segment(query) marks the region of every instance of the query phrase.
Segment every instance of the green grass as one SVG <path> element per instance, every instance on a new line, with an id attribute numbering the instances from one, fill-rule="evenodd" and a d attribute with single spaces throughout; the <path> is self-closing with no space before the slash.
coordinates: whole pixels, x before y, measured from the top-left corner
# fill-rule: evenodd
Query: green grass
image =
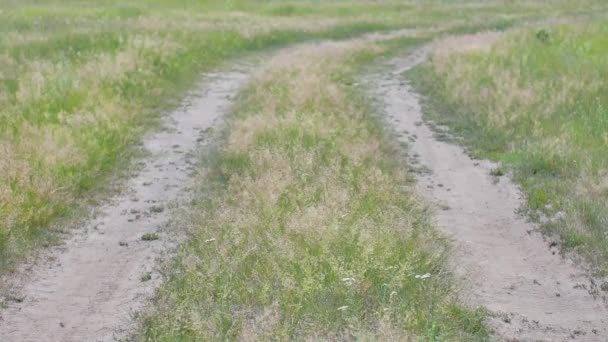
<path id="1" fill-rule="evenodd" d="M 200 180 L 201 192 L 189 215 L 177 225 L 186 225 L 189 238 L 165 269 L 165 283 L 158 292 L 153 309 L 144 315 L 139 339 L 152 341 L 358 339 L 398 340 L 408 338 L 432 341 L 455 340 L 485 340 L 484 312 L 467 309 L 456 303 L 451 275 L 444 265 L 449 246 L 430 223 L 428 211 L 408 189 L 412 181 L 395 159 L 396 147 L 386 140 L 384 132 L 361 93 L 352 86 L 358 73 L 358 66 L 387 51 L 378 45 L 367 42 L 352 42 L 306 46 L 283 52 L 268 63 L 265 73 L 257 77 L 241 96 L 223 132 L 224 141 L 206 162 L 210 167 L 206 177 Z M 401 44 L 416 44 L 418 39 L 401 40 Z"/>
<path id="2" fill-rule="evenodd" d="M 605 78 L 608 73 L 608 26 L 599 20 L 575 21 L 570 24 L 557 24 L 531 27 L 512 31 L 492 42 L 488 40 L 486 49 L 467 51 L 438 51 L 431 61 L 411 74 L 424 94 L 429 96 L 426 116 L 439 123 L 449 125 L 459 133 L 474 154 L 495 159 L 514 171 L 514 176 L 526 194 L 531 217 L 538 218 L 545 216 L 554 218 L 542 226 L 547 233 L 560 237 L 565 251 L 575 250 L 588 259 L 599 275 L 608 275 L 608 190 L 605 178 L 608 167 L 607 133 L 608 129 L 608 95 Z"/>
<path id="3" fill-rule="evenodd" d="M 159 234 L 157 233 L 146 233 L 142 235 L 141 239 L 144 241 L 150 241 L 159 240 L 160 238 Z"/>

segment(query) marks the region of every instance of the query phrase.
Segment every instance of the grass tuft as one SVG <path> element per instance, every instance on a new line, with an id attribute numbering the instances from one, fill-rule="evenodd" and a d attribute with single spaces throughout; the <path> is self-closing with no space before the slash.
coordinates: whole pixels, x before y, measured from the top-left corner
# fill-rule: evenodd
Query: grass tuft
<path id="1" fill-rule="evenodd" d="M 150 241 L 159 240 L 160 238 L 159 234 L 157 233 L 146 233 L 142 235 L 141 239 L 144 241 Z"/>

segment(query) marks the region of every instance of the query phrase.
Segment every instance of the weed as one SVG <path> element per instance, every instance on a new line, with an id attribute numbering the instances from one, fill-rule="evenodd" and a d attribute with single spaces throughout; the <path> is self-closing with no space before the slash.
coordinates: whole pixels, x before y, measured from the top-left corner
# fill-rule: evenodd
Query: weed
<path id="1" fill-rule="evenodd" d="M 536 38 L 540 41 L 544 43 L 548 43 L 549 41 L 549 34 L 546 30 L 542 29 L 536 32 Z"/>
<path id="2" fill-rule="evenodd" d="M 140 281 L 142 282 L 146 282 L 152 279 L 152 275 L 151 272 L 147 272 L 145 273 L 140 277 Z"/>
<path id="3" fill-rule="evenodd" d="M 503 167 L 499 166 L 498 167 L 492 168 L 490 171 L 490 175 L 495 176 L 497 177 L 502 176 L 505 174 Z"/>
<path id="4" fill-rule="evenodd" d="M 144 241 L 150 241 L 159 240 L 160 238 L 159 234 L 157 233 L 146 233 L 142 235 L 141 239 Z"/>

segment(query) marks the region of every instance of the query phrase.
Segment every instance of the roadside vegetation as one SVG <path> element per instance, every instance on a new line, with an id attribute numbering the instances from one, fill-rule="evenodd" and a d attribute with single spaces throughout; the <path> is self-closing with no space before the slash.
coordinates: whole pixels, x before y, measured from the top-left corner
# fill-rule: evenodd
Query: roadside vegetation
<path id="1" fill-rule="evenodd" d="M 510 169 L 526 195 L 530 217 L 541 221 L 544 231 L 560 240 L 564 251 L 575 251 L 587 258 L 599 276 L 608 275 L 608 186 L 606 180 L 608 169 L 608 87 L 605 79 L 608 74 L 608 27 L 605 23 L 605 15 L 598 14 L 598 20 L 584 20 L 529 26 L 502 34 L 490 33 L 448 39 L 438 44 L 429 62 L 410 74 L 428 99 L 426 116 L 437 123 L 449 125 L 475 155 L 495 159 Z"/>
<path id="2" fill-rule="evenodd" d="M 159 291 L 153 310 L 143 318 L 142 340 L 163 341 L 218 340 L 367 339 L 480 340 L 486 336 L 482 312 L 465 309 L 456 303 L 452 281 L 444 263 L 448 246 L 430 223 L 428 211 L 412 192 L 411 180 L 396 157 L 398 150 L 386 139 L 382 128 L 359 90 L 354 88 L 359 64 L 385 52 L 381 46 L 367 41 L 297 46 L 274 57 L 239 98 L 225 129 L 225 141 L 207 164 L 212 164 L 201 184 L 201 194 L 191 215 L 177 224 L 187 226 L 188 240 L 167 267 L 166 282 Z M 401 44 L 415 44 L 417 39 L 401 40 Z"/>

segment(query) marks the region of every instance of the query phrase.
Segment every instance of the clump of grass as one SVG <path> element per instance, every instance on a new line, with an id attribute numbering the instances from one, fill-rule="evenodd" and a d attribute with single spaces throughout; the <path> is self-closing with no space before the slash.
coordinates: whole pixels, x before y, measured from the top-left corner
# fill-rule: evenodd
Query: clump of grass
<path id="1" fill-rule="evenodd" d="M 444 264 L 448 245 L 430 223 L 427 209 L 412 193 L 404 193 L 400 185 L 410 180 L 394 159 L 391 145 L 385 140 L 382 128 L 374 119 L 363 97 L 352 87 L 358 64 L 384 52 L 378 45 L 356 42 L 299 47 L 283 52 L 273 59 L 241 96 L 227 125 L 225 142 L 216 155 L 207 177 L 199 182 L 205 187 L 190 217 L 185 220 L 189 237 L 167 268 L 166 281 L 159 291 L 153 309 L 143 317 L 140 339 L 149 340 L 381 339 L 386 340 L 421 339 L 425 340 L 482 339 L 486 337 L 483 312 L 466 309 L 456 304 L 451 277 Z"/>
<path id="2" fill-rule="evenodd" d="M 144 241 L 150 241 L 159 240 L 160 238 L 159 234 L 157 233 L 146 233 L 142 235 L 141 239 Z"/>
<path id="3" fill-rule="evenodd" d="M 498 166 L 496 167 L 491 169 L 490 171 L 490 175 L 498 177 L 503 176 L 505 173 L 504 169 L 502 166 Z"/>
<path id="4" fill-rule="evenodd" d="M 145 273 L 140 277 L 140 281 L 142 282 L 146 282 L 152 279 L 152 275 L 151 272 L 147 272 Z"/>
<path id="5" fill-rule="evenodd" d="M 470 44 L 459 44 L 459 49 L 445 49 L 452 44 L 441 44 L 427 65 L 421 67 L 411 73 L 421 91 L 429 96 L 426 115 L 439 123 L 448 125 L 461 136 L 476 154 L 499 160 L 514 172 L 514 176 L 526 194 L 532 217 L 545 217 L 554 218 L 544 225 L 545 232 L 560 235 L 565 250 L 575 250 L 587 258 L 599 275 L 608 274 L 608 231 L 605 223 L 608 218 L 608 190 L 605 178 L 608 168 L 608 153 L 606 141 L 608 99 L 603 75 L 608 69 L 606 36 L 608 27 L 604 22 L 591 21 L 584 23 L 556 24 L 540 30 L 530 27 L 513 31 L 486 41 L 468 37 Z"/>

